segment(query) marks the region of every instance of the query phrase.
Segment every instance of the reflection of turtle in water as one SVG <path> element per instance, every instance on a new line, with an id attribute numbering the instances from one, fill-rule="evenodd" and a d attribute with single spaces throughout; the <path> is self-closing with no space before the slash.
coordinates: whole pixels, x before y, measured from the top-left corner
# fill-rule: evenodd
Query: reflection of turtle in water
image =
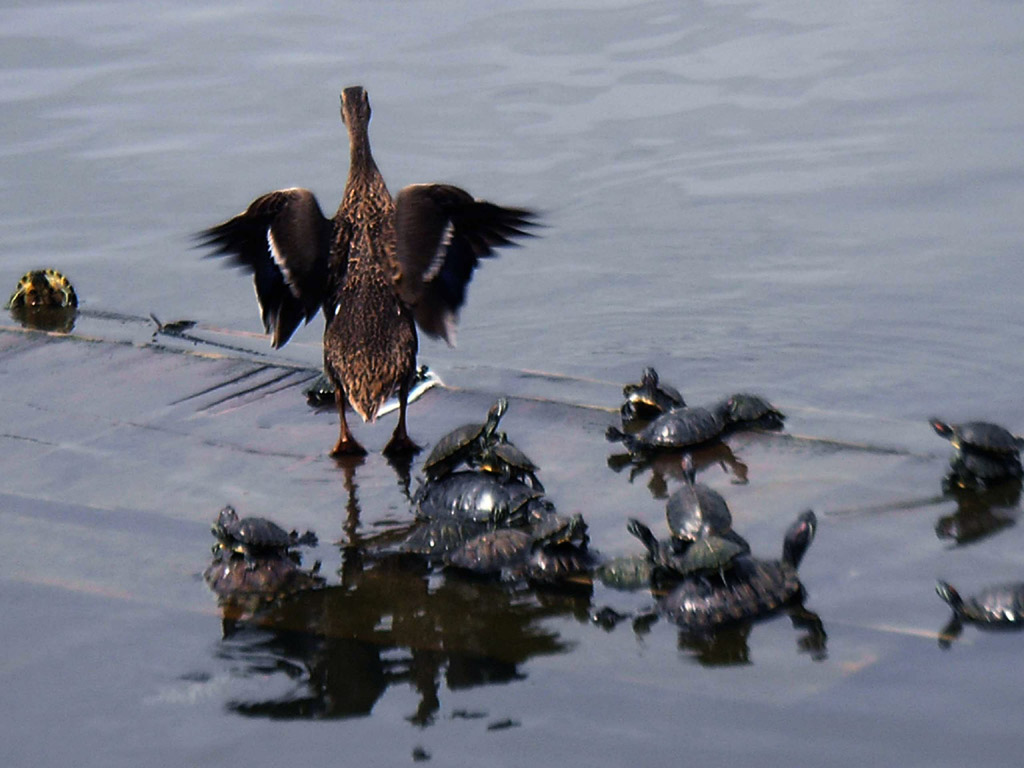
<path id="1" fill-rule="evenodd" d="M 935 529 L 938 539 L 953 540 L 958 545 L 965 545 L 995 534 L 1014 525 L 1018 516 L 1022 485 L 1021 478 L 1015 478 L 984 488 L 967 488 L 957 485 L 950 485 L 946 493 L 955 499 L 957 507 L 954 513 L 942 516 L 936 521 Z"/>
<path id="2" fill-rule="evenodd" d="M 984 486 L 1024 475 L 1020 459 L 1020 450 L 1024 443 L 1024 438 L 1017 437 L 1001 426 L 988 422 L 976 421 L 959 424 L 949 424 L 934 418 L 929 421 L 936 433 L 950 441 L 956 451 L 950 461 L 951 470 L 945 482 L 949 486 Z"/>
<path id="3" fill-rule="evenodd" d="M 29 271 L 19 281 L 7 304 L 12 316 L 25 327 L 46 331 L 54 331 L 68 333 L 73 329 L 76 317 L 77 297 L 69 280 L 58 271 L 51 269 Z"/>
<path id="4" fill-rule="evenodd" d="M 254 568 L 258 559 L 269 557 L 289 556 L 289 548 L 302 545 L 315 546 L 318 540 L 315 534 L 309 531 L 301 536 L 295 531 L 288 532 L 272 521 L 259 517 L 250 517 L 240 518 L 230 505 L 221 510 L 211 530 L 218 541 L 213 548 L 215 554 L 222 551 L 241 555 L 250 568 Z"/>
<path id="5" fill-rule="evenodd" d="M 684 407 L 686 404 L 681 394 L 673 387 L 660 383 L 658 375 L 654 368 L 649 367 L 644 369 L 640 383 L 626 384 L 623 389 L 624 402 L 620 409 L 623 423 L 641 420 L 650 420 L 672 409 Z"/>
<path id="6" fill-rule="evenodd" d="M 960 634 L 964 620 L 986 628 L 1015 629 L 1024 628 L 1024 583 L 1020 582 L 989 587 L 972 596 L 964 598 L 949 584 L 943 581 L 939 581 L 936 588 L 938 595 L 951 606 L 954 614 L 952 620 L 942 632 L 939 641 L 940 647 L 948 648 L 953 640 Z"/>

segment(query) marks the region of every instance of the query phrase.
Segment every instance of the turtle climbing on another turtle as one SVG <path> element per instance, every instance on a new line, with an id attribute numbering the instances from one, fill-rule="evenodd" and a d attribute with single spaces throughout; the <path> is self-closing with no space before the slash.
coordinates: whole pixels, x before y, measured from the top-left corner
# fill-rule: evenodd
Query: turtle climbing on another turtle
<path id="1" fill-rule="evenodd" d="M 435 481 L 449 474 L 463 464 L 468 464 L 470 460 L 481 454 L 491 441 L 497 442 L 495 434 L 500 421 L 508 407 L 508 400 L 502 396 L 490 408 L 484 423 L 465 424 L 451 431 L 439 439 L 423 464 L 422 469 L 429 480 Z"/>
<path id="2" fill-rule="evenodd" d="M 962 597 L 956 589 L 946 582 L 939 580 L 936 588 L 937 594 L 953 609 L 953 618 L 940 635 L 939 642 L 940 647 L 948 648 L 953 640 L 960 634 L 965 620 L 984 628 L 1003 629 L 1024 629 L 1024 582 L 1003 584 L 989 587 L 969 597 Z"/>
<path id="3" fill-rule="evenodd" d="M 989 422 L 974 421 L 957 424 L 949 424 L 932 417 L 930 424 L 936 433 L 949 441 L 955 450 L 950 462 L 950 471 L 946 479 L 946 485 L 971 486 L 986 486 L 1013 478 L 1020 478 L 1024 473 L 1020 458 L 1020 451 L 1024 443 L 1024 438 L 1016 436 L 1001 426 Z"/>
<path id="4" fill-rule="evenodd" d="M 623 389 L 624 402 L 619 409 L 624 423 L 651 420 L 666 412 L 686 405 L 683 396 L 673 387 L 660 383 L 658 374 L 653 367 L 646 367 L 643 372 L 640 383 L 626 384 Z"/>
<path id="5" fill-rule="evenodd" d="M 240 518 L 233 507 L 227 506 L 220 511 L 211 531 L 218 540 L 212 549 L 215 555 L 225 552 L 241 555 L 250 568 L 254 568 L 259 559 L 268 557 L 291 556 L 290 549 L 297 546 L 316 546 L 317 536 L 311 530 L 300 536 L 296 531 L 288 532 L 272 521 L 261 517 L 248 517 Z"/>
<path id="6" fill-rule="evenodd" d="M 749 544 L 732 529 L 732 515 L 724 498 L 716 491 L 707 485 L 696 482 L 696 472 L 692 456 L 688 454 L 681 461 L 684 484 L 669 497 L 666 507 L 666 519 L 677 549 L 707 536 L 719 536 L 733 541 L 749 553 Z"/>

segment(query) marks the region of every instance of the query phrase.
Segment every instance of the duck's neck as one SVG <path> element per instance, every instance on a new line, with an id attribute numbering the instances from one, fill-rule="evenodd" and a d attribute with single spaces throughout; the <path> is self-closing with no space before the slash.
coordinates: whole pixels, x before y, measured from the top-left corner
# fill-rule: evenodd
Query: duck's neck
<path id="1" fill-rule="evenodd" d="M 367 126 L 355 126 L 350 133 L 350 157 L 349 184 L 358 179 L 371 179 L 379 174 L 371 152 Z"/>

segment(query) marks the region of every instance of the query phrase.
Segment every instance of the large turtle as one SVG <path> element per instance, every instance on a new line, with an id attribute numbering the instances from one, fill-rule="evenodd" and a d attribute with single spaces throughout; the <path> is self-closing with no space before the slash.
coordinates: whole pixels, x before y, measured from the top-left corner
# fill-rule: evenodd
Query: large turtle
<path id="1" fill-rule="evenodd" d="M 679 450 L 707 443 L 717 439 L 721 436 L 725 424 L 720 415 L 713 410 L 701 407 L 684 407 L 671 410 L 659 416 L 645 427 L 634 434 L 627 434 L 613 426 L 609 427 L 606 432 L 606 438 L 610 441 L 621 441 L 632 454 L 642 454 L 657 450 Z"/>
<path id="2" fill-rule="evenodd" d="M 300 536 L 296 531 L 288 532 L 272 521 L 261 517 L 248 517 L 240 518 L 233 507 L 227 505 L 219 513 L 217 519 L 212 527 L 212 532 L 218 540 L 213 549 L 215 555 L 224 551 L 241 555 L 250 568 L 254 567 L 258 558 L 287 555 L 288 548 L 301 545 L 316 546 L 317 536 L 311 530 Z"/>
<path id="3" fill-rule="evenodd" d="M 808 547 L 813 540 L 817 523 L 814 513 L 809 510 L 800 515 L 788 529 L 784 540 L 782 558 L 778 560 L 760 560 L 747 555 L 740 555 L 734 559 L 728 571 L 720 575 L 697 576 L 685 579 L 658 602 L 657 610 L 678 626 L 689 631 L 704 632 L 733 621 L 755 618 L 778 609 L 803 595 L 803 589 L 797 574 L 797 569 Z"/>
<path id="4" fill-rule="evenodd" d="M 732 429 L 755 427 L 765 429 L 781 429 L 784 423 L 785 415 L 764 398 L 758 395 L 747 393 L 736 393 L 718 403 L 715 409 L 721 417 L 727 428 Z"/>
<path id="5" fill-rule="evenodd" d="M 646 367 L 643 372 L 640 383 L 631 383 L 624 386 L 623 393 L 625 400 L 620 409 L 621 416 L 624 422 L 653 419 L 665 412 L 677 408 L 685 407 L 685 402 L 681 394 L 675 388 L 660 383 L 658 374 L 653 367 Z"/>
<path id="6" fill-rule="evenodd" d="M 959 635 L 965 620 L 986 628 L 1019 629 L 1024 627 L 1024 582 L 1011 583 L 998 585 L 987 588 L 972 596 L 964 598 L 948 582 L 938 581 L 936 589 L 938 595 L 949 604 L 953 611 L 953 617 L 940 636 L 939 645 L 946 648 Z"/>
<path id="7" fill-rule="evenodd" d="M 1024 438 L 1017 437 L 1001 426 L 989 422 L 975 421 L 958 424 L 949 424 L 932 417 L 930 423 L 935 432 L 949 441 L 956 450 L 950 462 L 951 468 L 947 483 L 954 485 L 985 485 L 1024 475 L 1020 458 L 1020 450 L 1024 443 Z"/>
<path id="8" fill-rule="evenodd" d="M 544 501 L 542 492 L 524 483 L 513 480 L 504 483 L 498 476 L 483 472 L 461 471 L 449 474 L 437 480 L 423 484 L 413 496 L 416 517 L 425 520 L 452 517 L 469 521 L 494 525 L 525 524 L 527 516 L 532 509 L 549 509 L 549 502 Z"/>
<path id="9" fill-rule="evenodd" d="M 561 540 L 561 534 L 554 532 L 546 536 L 535 536 L 532 532 L 522 529 L 504 528 L 483 533 L 471 538 L 448 554 L 446 562 L 449 566 L 481 575 L 498 576 L 505 581 L 517 581 L 525 579 L 550 582 L 589 572 L 592 562 L 592 558 L 584 545 L 571 544 Z"/>
<path id="10" fill-rule="evenodd" d="M 495 433 L 501 419 L 508 407 L 508 400 L 502 396 L 489 409 L 486 421 L 482 424 L 467 424 L 453 430 L 439 439 L 423 464 L 423 471 L 430 480 L 436 480 L 452 472 L 461 464 L 470 462 L 474 456 L 481 453 L 488 444 L 495 439 Z"/>

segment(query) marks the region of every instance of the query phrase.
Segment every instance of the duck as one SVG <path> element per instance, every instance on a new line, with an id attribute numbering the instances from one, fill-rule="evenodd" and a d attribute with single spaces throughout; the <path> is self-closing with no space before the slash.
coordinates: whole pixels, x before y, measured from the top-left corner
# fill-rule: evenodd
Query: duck
<path id="1" fill-rule="evenodd" d="M 444 183 L 414 184 L 402 188 L 393 200 L 374 160 L 369 141 L 371 110 L 368 94 L 362 86 L 350 86 L 341 93 L 341 117 L 349 135 L 350 165 L 342 200 L 333 218 L 325 217 L 313 192 L 303 188 L 281 189 L 259 196 L 241 214 L 197 234 L 201 245 L 252 274 L 263 325 L 274 349 L 284 346 L 302 322 L 308 323 L 321 311 L 324 316 L 323 356 L 325 373 L 334 385 L 340 432 L 331 456 L 363 456 L 367 452 L 350 431 L 346 413 L 349 406 L 366 422 L 373 423 L 382 404 L 397 391 L 399 403 L 398 423 L 382 453 L 389 456 L 416 454 L 421 448 L 409 438 L 406 422 L 409 389 L 417 368 L 418 330 L 454 346 L 458 314 L 465 301 L 467 288 L 480 259 L 493 256 L 497 247 L 517 245 L 516 238 L 530 236 L 537 217 L 531 209 L 501 206 L 475 198 L 459 187 Z"/>

